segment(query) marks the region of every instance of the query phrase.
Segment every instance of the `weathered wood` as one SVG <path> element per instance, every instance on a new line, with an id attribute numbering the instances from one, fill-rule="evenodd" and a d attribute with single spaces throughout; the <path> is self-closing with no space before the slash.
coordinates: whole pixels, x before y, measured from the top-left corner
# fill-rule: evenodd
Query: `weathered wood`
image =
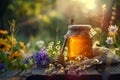
<path id="1" fill-rule="evenodd" d="M 31 74 L 34 75 L 44 75 L 45 73 L 45 69 L 43 68 L 34 68 L 33 70 L 32 68 Z"/>
<path id="2" fill-rule="evenodd" d="M 8 71 L 4 73 L 0 76 L 0 80 L 13 80 L 11 79 L 16 80 L 14 79 L 23 80 L 114 80 L 112 79 L 116 80 L 120 80 L 120 64 L 116 64 L 118 65 L 112 65 L 111 67 L 107 67 L 105 68 L 104 66 L 104 71 L 100 73 L 95 69 L 95 67 L 90 68 L 80 71 L 76 73 L 77 72 L 73 73 L 69 73 L 68 75 L 68 71 L 66 75 L 65 72 L 59 72 L 57 71 L 51 74 L 45 74 L 45 68 L 40 68 L 36 69 L 38 68 L 34 68 L 31 70 L 26 70 L 22 72 L 16 70 L 12 71 Z"/>
<path id="3" fill-rule="evenodd" d="M 120 80 L 120 63 L 119 65 L 115 65 L 108 68 L 106 70 L 104 73 L 103 77 L 105 78 L 103 79 L 110 80 L 114 80 L 112 79 L 116 80 Z"/>
<path id="4" fill-rule="evenodd" d="M 12 77 L 8 78 L 0 78 L 0 80 L 25 80 L 25 78 L 17 77 Z"/>
<path id="5" fill-rule="evenodd" d="M 85 80 L 102 80 L 101 74 L 99 73 L 94 69 L 90 69 L 92 68 L 88 69 L 78 72 L 80 73 L 78 74 L 73 73 L 75 74 L 72 73 L 70 74 L 71 73 L 67 74 L 66 75 L 63 71 L 62 73 L 57 72 L 53 74 L 49 75 L 40 75 L 40 72 L 39 71 L 35 71 L 38 69 L 35 70 L 33 71 L 38 73 L 33 73 L 35 74 L 28 77 L 27 76 L 27 80 L 35 80 L 33 79 L 38 80 L 40 79 L 45 80 L 80 80 L 78 79 Z"/>
<path id="6" fill-rule="evenodd" d="M 19 74 L 21 72 L 17 70 L 9 70 L 11 71 L 7 71 L 0 76 L 2 78 L 8 78 L 13 77 Z"/>
<path id="7" fill-rule="evenodd" d="M 84 80 L 102 80 L 102 77 L 100 73 L 97 73 L 99 72 L 94 69 L 96 68 L 89 68 L 85 70 L 79 72 L 78 77 L 79 79 Z"/>
<path id="8" fill-rule="evenodd" d="M 25 79 L 28 80 L 49 80 L 49 77 L 46 75 L 32 75 L 30 76 L 29 76 Z"/>
<path id="9" fill-rule="evenodd" d="M 26 77 L 27 71 L 26 70 L 22 71 L 19 75 L 19 76 L 24 77 Z"/>

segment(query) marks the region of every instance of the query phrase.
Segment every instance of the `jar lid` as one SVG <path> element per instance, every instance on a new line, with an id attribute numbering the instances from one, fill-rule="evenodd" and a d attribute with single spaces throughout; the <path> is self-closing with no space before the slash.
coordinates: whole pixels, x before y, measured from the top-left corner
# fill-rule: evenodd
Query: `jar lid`
<path id="1" fill-rule="evenodd" d="M 87 31 L 90 35 L 91 37 L 91 31 L 92 27 L 89 25 L 69 25 L 68 27 L 68 31 L 67 32 L 64 36 L 64 38 L 67 38 L 73 35 L 82 33 L 87 30 Z M 89 31 L 90 31 L 90 32 L 89 33 Z"/>
<path id="2" fill-rule="evenodd" d="M 70 30 L 82 30 L 86 29 L 90 30 L 92 27 L 89 25 L 69 25 L 68 28 Z"/>

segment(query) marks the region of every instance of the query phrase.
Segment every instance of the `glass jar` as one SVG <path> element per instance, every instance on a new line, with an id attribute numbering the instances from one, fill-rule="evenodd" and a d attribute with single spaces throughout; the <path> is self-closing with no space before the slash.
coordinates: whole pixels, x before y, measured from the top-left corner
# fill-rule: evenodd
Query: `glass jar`
<path id="1" fill-rule="evenodd" d="M 81 55 L 85 57 L 92 58 L 93 57 L 92 52 L 92 37 L 90 35 L 91 26 L 89 25 L 72 25 L 68 26 L 68 31 L 64 37 L 67 38 L 68 46 L 68 53 L 67 57 L 68 55 L 68 60 L 72 60 Z"/>

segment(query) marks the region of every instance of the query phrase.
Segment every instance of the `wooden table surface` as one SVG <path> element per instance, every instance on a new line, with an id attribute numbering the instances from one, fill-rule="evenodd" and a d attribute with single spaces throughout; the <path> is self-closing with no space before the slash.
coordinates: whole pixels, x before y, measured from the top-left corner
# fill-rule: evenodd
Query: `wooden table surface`
<path id="1" fill-rule="evenodd" d="M 45 74 L 45 68 L 41 68 L 37 69 L 35 68 L 30 70 L 24 71 L 20 72 L 22 71 L 13 70 L 15 71 L 8 71 L 0 75 L 0 80 L 120 80 L 120 64 L 115 64 L 117 65 L 112 65 L 111 67 L 107 67 L 104 65 L 98 65 L 87 69 L 79 72 L 80 73 L 74 73 L 76 74 L 71 73 L 67 74 L 63 73 L 58 73 L 49 75 Z"/>

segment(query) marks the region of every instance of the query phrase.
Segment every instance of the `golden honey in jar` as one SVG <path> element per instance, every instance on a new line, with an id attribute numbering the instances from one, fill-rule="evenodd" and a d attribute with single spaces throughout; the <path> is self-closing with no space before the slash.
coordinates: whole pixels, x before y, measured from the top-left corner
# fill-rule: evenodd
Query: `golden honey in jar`
<path id="1" fill-rule="evenodd" d="M 67 38 L 68 44 L 68 53 L 67 57 L 68 55 L 68 60 L 71 60 L 76 58 L 76 57 L 81 55 L 85 57 L 92 58 L 93 54 L 92 56 L 92 39 L 89 34 L 91 27 L 90 25 L 71 25 L 68 27 L 68 31 L 66 35 L 64 36 Z"/>

